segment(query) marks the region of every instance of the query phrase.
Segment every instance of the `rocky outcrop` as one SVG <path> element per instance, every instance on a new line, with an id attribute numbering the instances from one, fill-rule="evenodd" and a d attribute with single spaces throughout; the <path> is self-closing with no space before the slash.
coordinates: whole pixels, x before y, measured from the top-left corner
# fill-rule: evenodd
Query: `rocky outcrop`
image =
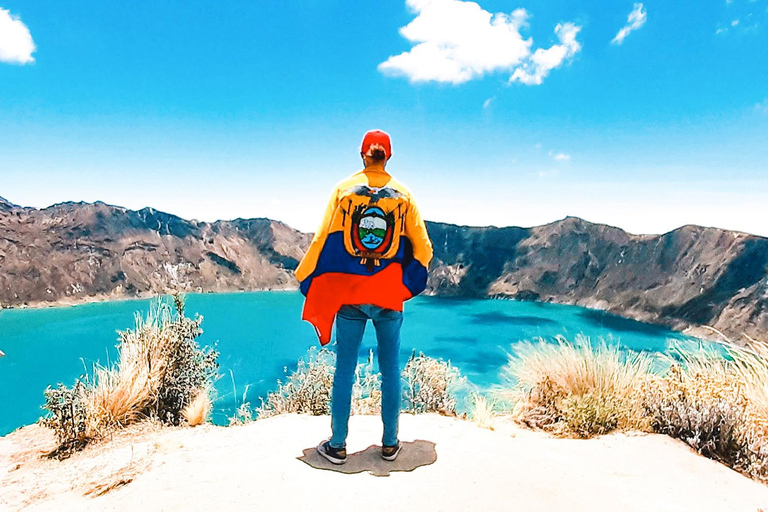
<path id="1" fill-rule="evenodd" d="M 706 325 L 714 326 L 735 341 L 744 334 L 764 339 L 768 333 L 768 239 L 743 233 L 688 225 L 662 235 L 631 235 L 618 228 L 569 217 L 560 221 L 531 228 L 476 228 L 429 222 L 428 228 L 435 247 L 435 261 L 430 273 L 429 289 L 430 293 L 483 296 L 502 296 L 579 305 L 600 309 L 631 318 L 662 324 L 681 330 Z"/>
<path id="2" fill-rule="evenodd" d="M 744 233 L 688 225 L 662 235 L 631 235 L 620 229 L 569 217 L 554 223 L 530 228 L 469 227 L 427 221 L 436 256 L 430 268 L 427 293 L 471 297 L 508 297 L 581 305 L 678 329 L 696 329 L 707 324 L 736 340 L 744 335 L 768 339 L 768 239 Z M 41 302 L 58 303 L 97 297 L 130 297 L 182 291 L 218 291 L 296 288 L 292 272 L 309 244 L 312 235 L 299 232 L 282 223 L 267 219 L 241 219 L 208 223 L 187 220 L 149 208 L 135 211 L 102 203 L 62 203 L 42 209 L 20 207 L 0 198 L 0 304 L 10 306 Z"/>

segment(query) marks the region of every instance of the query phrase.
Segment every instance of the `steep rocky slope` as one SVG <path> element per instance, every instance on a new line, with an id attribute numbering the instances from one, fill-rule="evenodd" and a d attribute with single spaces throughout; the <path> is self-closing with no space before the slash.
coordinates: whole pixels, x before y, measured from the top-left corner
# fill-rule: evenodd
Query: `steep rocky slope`
<path id="1" fill-rule="evenodd" d="M 743 335 L 765 338 L 768 333 L 768 239 L 743 233 L 696 226 L 684 226 L 663 235 L 633 235 L 614 227 L 590 223 L 579 218 L 569 217 L 560 221 L 531 228 L 476 228 L 429 222 L 428 228 L 435 247 L 435 261 L 430 273 L 429 290 L 436 294 L 505 296 L 587 306 L 642 320 L 664 324 L 679 329 L 710 324 L 735 340 Z"/>
<path id="2" fill-rule="evenodd" d="M 736 340 L 745 335 L 768 339 L 768 238 L 713 228 L 685 226 L 662 235 L 631 235 L 617 228 L 570 217 L 550 224 L 529 228 L 466 227 L 428 221 L 427 225 L 435 248 L 435 259 L 431 267 L 427 293 L 471 297 L 499 296 L 582 305 L 683 330 L 709 324 Z M 291 272 L 309 244 L 311 234 L 301 233 L 282 223 L 266 219 L 241 219 L 209 223 L 190 221 L 149 208 L 135 211 L 102 203 L 63 203 L 42 209 L 20 207 L 0 198 L 0 304 L 7 306 L 45 302 L 55 303 L 79 301 L 92 297 L 120 297 L 143 296 L 174 291 L 214 291 L 293 288 L 297 284 Z"/>
<path id="3" fill-rule="evenodd" d="M 242 219 L 210 223 L 190 221 L 149 208 L 135 211 L 100 203 L 62 203 L 43 209 L 21 208 L 4 201 L 0 205 L 0 304 L 9 305 L 45 301 L 60 302 L 94 296 L 138 296 L 175 291 L 216 291 L 295 287 L 295 281 L 291 272 L 307 247 L 310 237 L 281 223 L 267 219 Z"/>

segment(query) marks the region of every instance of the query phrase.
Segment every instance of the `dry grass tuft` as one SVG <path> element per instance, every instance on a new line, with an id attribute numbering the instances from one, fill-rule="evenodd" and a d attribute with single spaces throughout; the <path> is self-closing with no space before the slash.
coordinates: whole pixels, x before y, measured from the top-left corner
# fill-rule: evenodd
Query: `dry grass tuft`
<path id="1" fill-rule="evenodd" d="M 115 427 L 119 428 L 137 421 L 143 417 L 143 412 L 152 399 L 152 383 L 153 377 L 146 366 L 138 366 L 135 359 L 129 357 L 119 363 L 117 367 L 112 369 L 99 366 L 94 367 L 93 384 L 83 395 L 83 400 L 89 419 L 87 429 L 88 437 L 96 437 L 105 433 L 111 428 Z"/>
<path id="2" fill-rule="evenodd" d="M 473 399 L 472 408 L 469 416 L 479 427 L 494 430 L 494 419 L 497 415 L 495 409 L 496 402 L 493 399 L 489 401 L 486 397 L 480 394 L 474 394 Z"/>
<path id="3" fill-rule="evenodd" d="M 617 429 L 648 428 L 640 391 L 651 367 L 652 360 L 644 354 L 623 353 L 618 347 L 609 345 L 602 341 L 593 346 L 588 338 L 578 335 L 573 343 L 559 336 L 553 344 L 542 339 L 535 343 L 526 342 L 516 346 L 504 370 L 504 376 L 510 386 L 500 393 L 503 398 L 517 404 L 513 412 L 516 419 L 529 426 L 563 434 L 573 434 L 579 437 L 588 437 Z"/>
<path id="4" fill-rule="evenodd" d="M 86 485 L 86 489 L 83 493 L 84 496 L 93 497 L 102 496 L 112 491 L 129 484 L 144 470 L 140 465 L 134 463 L 123 469 L 115 473 L 108 476 L 102 480 L 91 482 Z"/>
<path id="5" fill-rule="evenodd" d="M 113 481 L 97 483 L 83 494 L 86 496 L 91 496 L 96 497 L 104 495 L 113 490 L 117 489 L 130 483 L 134 480 L 134 477 L 124 477 Z"/>
<path id="6" fill-rule="evenodd" d="M 601 343 L 592 345 L 587 338 L 579 337 L 572 343 L 561 337 L 554 344 L 543 341 L 518 345 L 505 368 L 508 385 L 499 394 L 515 403 L 513 417 L 527 426 L 544 429 L 560 435 L 587 437 L 620 429 L 638 429 L 666 434 L 684 441 L 703 455 L 720 461 L 756 479 L 768 482 L 768 346 L 751 339 L 745 348 L 729 343 L 691 346 L 688 342 L 672 341 L 668 353 L 655 359 Z"/>
<path id="7" fill-rule="evenodd" d="M 249 385 L 246 384 L 240 404 L 233 416 L 228 418 L 230 426 L 237 425 L 241 425 L 250 422 L 253 418 L 254 413 L 252 409 L 249 401 L 247 401 L 247 396 Z M 237 392 L 235 384 L 234 373 L 230 369 L 231 380 L 232 378 L 233 392 L 234 396 L 237 397 Z"/>
<path id="8" fill-rule="evenodd" d="M 204 390 L 199 390 L 190 403 L 182 410 L 181 415 L 189 426 L 197 426 L 206 423 L 212 407 L 212 402 L 208 390 L 202 389 Z"/>

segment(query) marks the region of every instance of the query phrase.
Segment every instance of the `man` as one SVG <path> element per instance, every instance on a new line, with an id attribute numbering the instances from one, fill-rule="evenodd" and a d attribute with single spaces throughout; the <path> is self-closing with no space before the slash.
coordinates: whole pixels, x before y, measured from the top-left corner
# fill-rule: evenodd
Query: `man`
<path id="1" fill-rule="evenodd" d="M 399 353 L 403 303 L 426 288 L 427 268 L 433 256 L 432 245 L 424 223 L 411 193 L 384 169 L 392 154 L 390 136 L 376 129 L 365 134 L 361 148 L 361 154 L 365 168 L 337 184 L 326 209 L 322 223 L 295 272 L 302 292 L 306 297 L 301 317 L 313 325 L 322 345 L 329 344 L 334 317 L 336 322 L 337 360 L 331 401 L 332 437 L 318 445 L 318 452 L 335 465 L 346 462 L 346 441 L 351 404 L 351 395 L 359 349 L 367 320 L 371 319 L 376 330 L 379 365 L 382 377 L 382 419 L 384 427 L 381 456 L 386 460 L 395 460 L 402 446 L 397 437 L 400 407 L 401 390 Z"/>

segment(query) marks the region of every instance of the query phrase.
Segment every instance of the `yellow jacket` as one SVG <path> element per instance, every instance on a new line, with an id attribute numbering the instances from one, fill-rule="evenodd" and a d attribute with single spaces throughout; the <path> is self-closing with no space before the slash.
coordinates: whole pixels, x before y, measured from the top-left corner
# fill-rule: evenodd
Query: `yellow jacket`
<path id="1" fill-rule="evenodd" d="M 302 317 L 316 326 L 321 343 L 329 341 L 331 324 L 339 307 L 344 304 L 375 304 L 392 309 L 402 310 L 402 302 L 423 291 L 426 286 L 428 266 L 433 256 L 433 248 L 425 226 L 410 190 L 386 172 L 383 165 L 371 165 L 335 185 L 322 221 L 305 255 L 294 272 L 306 299 Z"/>

